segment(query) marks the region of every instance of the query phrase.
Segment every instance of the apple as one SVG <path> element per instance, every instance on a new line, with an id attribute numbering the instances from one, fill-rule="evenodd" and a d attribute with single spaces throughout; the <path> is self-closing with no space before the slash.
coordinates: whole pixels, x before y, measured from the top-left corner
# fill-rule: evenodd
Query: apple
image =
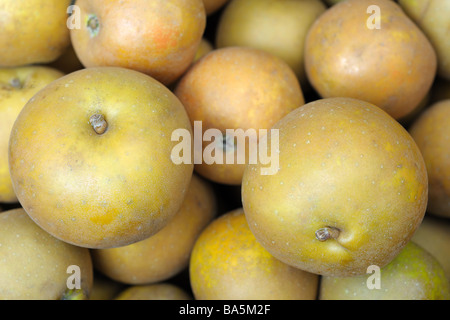
<path id="1" fill-rule="evenodd" d="M 431 105 L 415 119 L 409 129 L 411 135 L 417 144 L 425 160 L 428 175 L 429 187 L 429 195 L 427 211 L 432 214 L 444 217 L 450 218 L 450 99 L 439 101 Z"/>
<path id="2" fill-rule="evenodd" d="M 66 243 L 55 238 L 43 230 L 33 222 L 22 208 L 7 210 L 0 214 L 0 300 L 37 300 L 88 299 L 93 286 L 93 266 L 89 250 Z"/>
<path id="3" fill-rule="evenodd" d="M 450 300 L 450 287 L 445 276 L 444 270 L 436 258 L 425 249 L 411 241 L 404 248 L 389 264 L 380 269 L 373 268 L 373 271 L 367 275 L 363 275 L 350 277 L 322 277 L 320 287 L 320 291 L 319 300 Z"/>
<path id="4" fill-rule="evenodd" d="M 450 2 L 447 0 L 399 0 L 398 3 L 406 13 L 421 29 L 426 34 L 436 51 L 438 62 L 438 67 L 437 74 L 444 79 L 450 80 L 450 41 L 448 40 L 450 36 L 450 18 Z"/>
<path id="5" fill-rule="evenodd" d="M 232 0 L 221 14 L 216 33 L 216 47 L 220 48 L 232 46 L 245 46 L 263 50 L 282 58 L 293 70 L 299 79 L 303 88 L 310 88 L 306 76 L 304 66 L 304 51 L 306 35 L 313 22 L 325 11 L 326 7 L 321 0 L 247 0 L 243 1 Z"/>
<path id="6" fill-rule="evenodd" d="M 434 49 L 427 37 L 393 0 L 347 0 L 334 5 L 318 18 L 309 29 L 305 45 L 305 68 L 308 80 L 322 98 L 337 97 L 349 97 L 369 102 L 381 108 L 397 120 L 403 118 L 415 110 L 430 90 L 437 71 L 437 57 Z"/>
<path id="7" fill-rule="evenodd" d="M 286 264 L 277 259 L 266 250 L 256 239 L 249 227 L 242 208 L 238 208 L 219 216 L 204 229 L 196 241 L 190 258 L 189 271 L 191 287 L 196 300 L 315 300 L 318 290 L 319 279 L 318 275 L 306 272 Z"/>
<path id="8" fill-rule="evenodd" d="M 439 262 L 443 268 L 450 284 L 450 220 L 443 217 L 439 217 L 427 214 L 419 227 L 413 236 L 412 241 L 419 245 L 432 254 Z"/>
<path id="9" fill-rule="evenodd" d="M 70 35 L 67 26 L 67 21 L 68 17 L 67 10 L 72 1 L 68 0 L 29 0 L 25 1 L 9 0 L 2 0 L 0 3 L 0 49 L 0 67 L 16 67 L 39 63 L 48 63 L 57 59 L 70 44 Z"/>
<path id="10" fill-rule="evenodd" d="M 15 194 L 10 176 L 8 160 L 8 148 L 10 133 L 14 123 L 17 117 L 24 106 L 37 92 L 53 81 L 65 75 L 56 69 L 44 66 L 23 66 L 25 67 L 4 68 L 0 68 L 0 203 L 17 203 L 17 198 Z"/>
<path id="11" fill-rule="evenodd" d="M 330 276 L 348 276 L 364 274 L 370 265 L 385 266 L 396 256 L 411 238 L 423 219 L 427 205 L 428 195 L 428 183 L 425 163 L 419 148 L 404 127 L 380 108 L 367 102 L 350 98 L 327 98 L 310 102 L 289 113 L 271 128 L 279 131 L 279 149 L 273 151 L 279 153 L 279 169 L 274 175 L 262 175 L 260 169 L 264 163 L 246 165 L 242 183 L 242 203 L 249 225 L 256 238 L 273 255 L 285 263 L 310 272 Z"/>
<path id="12" fill-rule="evenodd" d="M 291 111 L 304 104 L 304 96 L 299 82 L 291 68 L 281 59 L 262 50 L 245 47 L 229 47 L 213 50 L 192 66 L 181 78 L 174 90 L 175 95 L 180 99 L 186 109 L 194 129 L 194 142 L 200 139 L 200 147 L 194 147 L 198 160 L 194 159 L 196 172 L 202 176 L 216 183 L 231 185 L 240 185 L 245 166 L 251 159 L 250 150 L 256 141 L 278 120 Z M 210 132 L 219 132 L 210 136 Z"/>
<path id="13" fill-rule="evenodd" d="M 173 283 L 161 283 L 142 285 L 134 285 L 124 289 L 113 299 L 115 300 L 180 300 L 192 300 L 191 295 L 184 289 L 174 284 Z"/>
<path id="14" fill-rule="evenodd" d="M 189 119 L 183 106 L 173 93 L 158 81 L 138 71 L 116 67 L 94 67 L 79 70 L 54 81 L 37 93 L 22 109 L 11 131 L 9 150 L 9 166 L 14 189 L 20 203 L 33 220 L 45 230 L 59 239 L 78 246 L 93 248 L 117 247 L 130 244 L 151 236 L 163 228 L 180 209 L 193 172 L 193 164 L 176 164 L 171 160 L 172 149 L 176 143 L 171 141 L 171 133 L 180 127 L 188 132 L 192 131 Z"/>
<path id="15" fill-rule="evenodd" d="M 196 175 L 193 175 L 183 203 L 179 211 L 164 228 L 154 235 L 141 241 L 126 246 L 104 249 L 92 249 L 91 251 L 95 268 L 110 278 L 123 283 L 134 285 L 155 283 L 168 280 L 178 274 L 188 266 L 190 254 L 195 241 L 202 230 L 206 227 L 216 214 L 217 207 L 215 194 L 210 183 Z"/>
<path id="16" fill-rule="evenodd" d="M 207 15 L 210 15 L 214 13 L 220 9 L 224 6 L 230 1 L 228 0 L 203 0 L 204 5 L 205 9 Z"/>
<path id="17" fill-rule="evenodd" d="M 79 19 L 82 23 L 80 28 L 71 28 L 70 34 L 73 47 L 79 59 L 85 67 L 108 66 L 122 67 L 136 70 L 149 75 L 168 86 L 179 78 L 192 63 L 204 32 L 206 24 L 206 14 L 202 0 L 126 0 L 122 1 L 98 0 L 79 0 L 75 3 L 79 8 Z"/>

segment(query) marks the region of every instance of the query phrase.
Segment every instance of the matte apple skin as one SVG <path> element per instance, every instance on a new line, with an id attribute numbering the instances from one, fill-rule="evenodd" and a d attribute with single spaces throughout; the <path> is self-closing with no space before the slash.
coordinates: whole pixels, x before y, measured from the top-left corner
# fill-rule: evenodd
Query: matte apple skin
<path id="1" fill-rule="evenodd" d="M 177 286 L 170 283 L 156 283 L 158 284 L 138 285 L 131 286 L 125 289 L 116 296 L 113 300 L 192 300 L 192 296 L 188 293 L 182 288 Z"/>
<path id="2" fill-rule="evenodd" d="M 257 240 L 249 228 L 242 207 L 221 215 L 204 229 L 197 240 L 191 255 L 189 270 L 191 285 L 196 300 L 227 300 L 231 299 L 246 300 L 315 300 L 318 289 L 319 277 L 315 274 L 306 272 L 283 263 L 270 254 Z"/>
<path id="3" fill-rule="evenodd" d="M 337 97 L 349 97 L 366 101 L 376 105 L 396 119 L 403 118 L 413 111 L 425 97 L 433 82 L 437 71 L 437 57 L 433 46 L 425 35 L 394 1 L 386 0 L 349 0 L 334 5 L 318 18 L 311 27 L 306 38 L 305 51 L 305 69 L 309 81 L 322 98 Z M 380 29 L 371 29 L 366 25 L 372 16 L 366 12 L 370 5 L 377 5 L 380 9 Z"/>
<path id="4" fill-rule="evenodd" d="M 67 271 L 69 266 L 79 266 L 81 288 L 85 297 L 89 298 L 93 283 L 93 266 L 89 250 L 66 243 L 55 238 L 36 225 L 22 208 L 5 211 L 0 214 L 0 275 L 0 300 L 61 300 L 64 294 L 68 289 L 67 285 L 69 278 L 76 274 Z"/>
<path id="5" fill-rule="evenodd" d="M 416 142 L 425 160 L 428 174 L 429 186 L 429 197 L 427 211 L 432 214 L 443 217 L 450 218 L 450 99 L 442 100 L 431 105 L 423 112 L 419 115 L 409 129 L 409 132 Z"/>
<path id="6" fill-rule="evenodd" d="M 20 203 L 35 222 L 57 238 L 79 246 L 94 248 L 114 247 L 133 243 L 152 235 L 164 227 L 180 208 L 193 172 L 193 164 L 175 165 L 171 158 L 172 149 L 176 143 L 171 141 L 171 135 L 174 130 L 181 128 L 191 131 L 190 122 L 182 105 L 174 95 L 159 82 L 144 74 L 129 69 L 108 67 L 80 70 L 58 79 L 35 95 L 22 110 L 15 123 L 10 136 L 9 163 L 14 189 Z M 108 124 L 107 131 L 99 136 L 89 122 L 90 116 L 98 113 L 103 114 Z"/>
<path id="7" fill-rule="evenodd" d="M 66 24 L 68 17 L 67 10 L 71 3 L 71 0 L 28 0 L 24 1 L 12 0 L 3 0 L 0 4 L 0 15 L 3 17 L 0 20 L 0 48 L 2 48 L 0 54 L 0 67 L 16 67 L 42 63 L 48 63 L 56 60 L 66 49 L 70 44 L 70 34 Z"/>
<path id="8" fill-rule="evenodd" d="M 209 129 L 218 129 L 225 135 L 227 129 L 241 129 L 245 131 L 252 129 L 258 134 L 260 129 L 268 130 L 279 119 L 305 102 L 301 86 L 292 69 L 280 58 L 261 50 L 245 47 L 229 47 L 213 50 L 192 66 L 181 78 L 174 91 L 185 107 L 193 126 L 195 121 L 201 121 L 203 133 Z M 238 162 L 237 152 L 232 151 L 234 155 L 234 163 L 215 163 L 209 164 L 205 162 L 205 151 L 213 142 L 204 140 L 202 147 L 203 162 L 195 165 L 196 172 L 202 176 L 217 183 L 240 186 L 245 165 Z M 249 158 L 248 148 L 251 142 L 246 142 L 246 163 Z"/>
<path id="9" fill-rule="evenodd" d="M 398 0 L 399 4 L 405 12 L 419 27 L 426 34 L 436 51 L 438 63 L 438 68 L 437 72 L 439 76 L 450 81 L 450 41 L 448 40 L 450 36 L 450 19 L 448 18 L 450 14 L 450 2 L 446 0 Z"/>
<path id="10" fill-rule="evenodd" d="M 202 0 L 129 0 L 121 1 L 99 0 L 78 0 L 77 5 L 80 9 L 80 19 L 82 23 L 80 30 L 75 28 L 70 30 L 71 41 L 77 56 L 85 67 L 110 66 L 124 67 L 142 72 L 151 76 L 166 85 L 170 85 L 180 77 L 192 63 L 205 30 L 206 24 L 206 14 Z M 97 34 L 93 35 L 86 23 L 92 15 L 97 16 L 100 25 Z"/>
<path id="11" fill-rule="evenodd" d="M 371 283 L 370 276 L 377 276 L 372 272 L 366 275 L 350 277 L 322 277 L 320 288 L 319 300 L 450 300 L 450 288 L 443 268 L 435 257 L 422 247 L 413 242 L 409 242 L 399 254 L 387 265 L 379 270 L 380 287 L 369 289 L 367 283 Z"/>
<path id="12" fill-rule="evenodd" d="M 0 69 L 0 170 L 0 203 L 15 203 L 18 201 L 14 191 L 9 171 L 8 154 L 10 132 L 17 117 L 24 106 L 32 96 L 51 82 L 63 76 L 63 73 L 51 67 L 39 66 L 24 66 L 26 67 L 4 68 Z M 15 87 L 12 83 L 19 79 L 19 87 Z"/>
<path id="13" fill-rule="evenodd" d="M 188 266 L 189 260 L 193 245 L 198 236 L 214 217 L 216 213 L 216 197 L 209 182 L 197 176 L 193 175 L 183 203 L 179 211 L 167 225 L 155 235 L 131 245 L 115 248 L 91 250 L 95 267 L 109 277 L 121 282 L 134 285 L 155 283 L 167 280 L 179 273 Z"/>
<path id="14" fill-rule="evenodd" d="M 324 275 L 343 276 L 363 274 L 370 265 L 384 266 L 394 258 L 409 240 L 423 219 L 427 203 L 428 180 L 424 160 L 413 139 L 401 125 L 380 108 L 366 102 L 349 98 L 328 98 L 311 102 L 293 111 L 272 127 L 279 130 L 279 169 L 275 175 L 260 175 L 262 164 L 248 165 L 245 170 L 242 185 L 242 196 L 243 206 L 250 228 L 262 245 L 276 257 L 288 264 L 307 271 Z M 325 227 L 335 227 L 341 231 L 337 240 L 331 239 L 321 242 L 315 237 L 315 231 Z"/>

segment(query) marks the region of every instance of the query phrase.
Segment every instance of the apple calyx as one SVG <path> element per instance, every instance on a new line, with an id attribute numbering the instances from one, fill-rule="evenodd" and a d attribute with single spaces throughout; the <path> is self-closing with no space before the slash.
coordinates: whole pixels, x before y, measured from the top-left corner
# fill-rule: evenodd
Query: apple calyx
<path id="1" fill-rule="evenodd" d="M 98 33 L 100 28 L 100 24 L 98 18 L 95 14 L 91 14 L 88 16 L 87 23 L 88 24 L 86 24 L 89 31 L 91 37 L 95 37 Z"/>
<path id="2" fill-rule="evenodd" d="M 63 294 L 61 298 L 61 300 L 88 300 L 88 298 L 85 292 L 81 289 L 67 289 Z"/>
<path id="3" fill-rule="evenodd" d="M 322 242 L 331 239 L 336 239 L 339 237 L 340 231 L 339 229 L 332 227 L 323 227 L 325 228 L 318 229 L 315 233 L 316 239 Z"/>
<path id="4" fill-rule="evenodd" d="M 20 89 L 22 88 L 22 84 L 19 78 L 15 77 L 16 78 L 11 79 L 9 83 L 10 83 L 10 84 L 13 88 Z"/>
<path id="5" fill-rule="evenodd" d="M 96 113 L 90 117 L 89 122 L 96 133 L 99 135 L 103 134 L 106 130 L 108 126 L 108 124 L 105 119 L 103 115 L 101 114 Z"/>

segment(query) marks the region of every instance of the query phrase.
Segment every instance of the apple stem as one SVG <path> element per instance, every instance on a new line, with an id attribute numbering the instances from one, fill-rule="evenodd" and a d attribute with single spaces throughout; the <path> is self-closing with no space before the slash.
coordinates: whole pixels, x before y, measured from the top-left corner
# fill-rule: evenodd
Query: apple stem
<path id="1" fill-rule="evenodd" d="M 104 118 L 103 115 L 99 114 L 95 114 L 90 117 L 89 121 L 92 127 L 96 133 L 100 135 L 104 133 L 106 130 L 108 126 L 108 124 Z"/>
<path id="2" fill-rule="evenodd" d="M 318 240 L 322 242 L 331 239 L 336 239 L 339 237 L 340 231 L 339 229 L 332 227 L 325 227 L 320 229 L 315 232 L 315 235 Z"/>

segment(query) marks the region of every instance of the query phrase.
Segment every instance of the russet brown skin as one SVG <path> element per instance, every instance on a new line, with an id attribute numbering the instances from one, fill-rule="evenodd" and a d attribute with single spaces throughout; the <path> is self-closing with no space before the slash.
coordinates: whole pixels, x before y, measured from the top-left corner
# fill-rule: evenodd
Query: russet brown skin
<path id="1" fill-rule="evenodd" d="M 205 9 L 207 15 L 210 15 L 214 13 L 220 9 L 227 4 L 230 0 L 203 0 L 204 5 Z"/>
<path id="2" fill-rule="evenodd" d="M 68 0 L 29 0 L 25 1 L 9 0 L 4 0 L 0 2 L 0 10 L 2 17 L 0 20 L 0 67 L 15 67 L 33 64 L 48 63 L 57 59 L 70 44 L 70 39 L 69 30 L 66 25 L 67 17 L 68 19 L 67 10 L 72 1 Z"/>
<path id="3" fill-rule="evenodd" d="M 410 128 L 409 132 L 416 142 L 425 160 L 428 174 L 429 186 L 429 191 L 428 212 L 443 217 L 450 218 L 450 167 L 449 163 L 450 155 L 450 99 L 446 99 L 435 103 L 430 106 L 422 113 L 417 118 Z"/>
<path id="4" fill-rule="evenodd" d="M 366 273 L 367 267 L 371 265 L 384 266 L 392 260 L 409 240 L 421 222 L 425 213 L 428 197 L 428 183 L 425 162 L 414 140 L 401 125 L 381 109 L 366 102 L 349 98 L 328 98 L 311 102 L 293 111 L 272 127 L 279 130 L 279 171 L 273 175 L 260 175 L 261 164 L 247 166 L 242 183 L 242 196 L 243 206 L 250 228 L 262 245 L 277 258 L 291 265 L 313 273 L 336 276 L 348 276 Z"/>
<path id="5" fill-rule="evenodd" d="M 293 71 L 283 60 L 261 50 L 241 47 L 228 47 L 212 51 L 191 67 L 188 71 L 180 80 L 174 91 L 185 107 L 193 126 L 195 121 L 201 121 L 203 132 L 211 128 L 219 129 L 224 135 L 227 129 L 254 129 L 258 133 L 259 129 L 270 129 L 275 122 L 294 109 L 304 104 L 303 92 Z M 235 158 L 234 164 L 227 163 L 219 164 L 208 164 L 204 162 L 195 166 L 196 172 L 203 176 L 215 182 L 232 185 L 240 185 L 245 165 L 237 163 L 237 152 Z M 203 150 L 212 143 L 212 141 L 203 141 Z M 250 146 L 247 140 L 246 147 Z"/>
<path id="6" fill-rule="evenodd" d="M 388 0 L 349 0 L 333 6 L 317 19 L 310 29 L 306 39 L 305 50 L 305 66 L 308 79 L 322 98 L 335 97 L 351 97 L 372 103 L 381 108 L 396 119 L 404 118 L 419 105 L 431 87 L 437 71 L 437 57 L 434 49 L 426 36 L 395 2 Z M 372 5 L 377 5 L 380 9 L 380 29 L 370 29 L 367 24 L 371 16 L 366 10 Z"/>
<path id="7" fill-rule="evenodd" d="M 15 192 L 22 206 L 37 224 L 57 238 L 82 247 L 97 248 L 115 247 L 130 244 L 148 237 L 163 228 L 180 208 L 193 172 L 193 164 L 175 165 L 171 158 L 172 150 L 176 143 L 171 141 L 171 133 L 177 129 L 191 130 L 190 122 L 180 101 L 164 86 L 149 76 L 133 70 L 113 67 L 101 67 L 80 70 L 52 82 L 32 98 L 22 110 L 13 127 L 10 139 L 9 156 L 9 166 Z M 90 121 L 92 115 L 101 115 L 107 126 L 100 126 L 96 131 Z"/>
<path id="8" fill-rule="evenodd" d="M 122 1 L 96 0 L 79 0 L 76 5 L 80 7 L 82 25 L 80 29 L 71 29 L 71 40 L 76 53 L 85 67 L 102 66 L 115 66 L 133 69 L 148 74 L 166 85 L 170 84 L 180 77 L 190 65 L 194 58 L 206 25 L 206 15 L 202 0 L 130 0 Z"/>

